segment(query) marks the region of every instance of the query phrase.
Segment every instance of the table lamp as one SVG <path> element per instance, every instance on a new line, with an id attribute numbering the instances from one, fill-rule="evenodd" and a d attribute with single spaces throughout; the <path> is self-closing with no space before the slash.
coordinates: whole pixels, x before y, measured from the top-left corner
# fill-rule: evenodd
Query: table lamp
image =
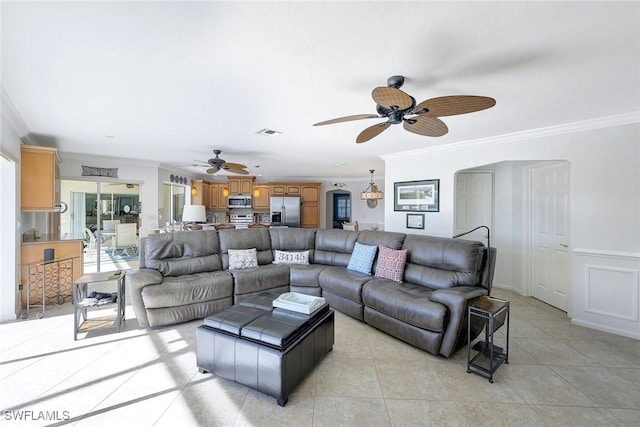
<path id="1" fill-rule="evenodd" d="M 185 205 L 183 209 L 182 222 L 183 220 L 185 230 L 201 230 L 202 226 L 195 223 L 200 222 L 206 222 L 206 211 L 204 205 Z"/>

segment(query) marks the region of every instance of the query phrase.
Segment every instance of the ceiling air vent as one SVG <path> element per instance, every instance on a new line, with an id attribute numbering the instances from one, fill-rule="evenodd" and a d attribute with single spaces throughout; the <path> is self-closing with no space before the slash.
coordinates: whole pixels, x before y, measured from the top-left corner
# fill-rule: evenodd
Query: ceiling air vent
<path id="1" fill-rule="evenodd" d="M 256 132 L 256 134 L 268 136 L 278 135 L 282 133 L 282 132 L 275 130 L 265 128 Z"/>

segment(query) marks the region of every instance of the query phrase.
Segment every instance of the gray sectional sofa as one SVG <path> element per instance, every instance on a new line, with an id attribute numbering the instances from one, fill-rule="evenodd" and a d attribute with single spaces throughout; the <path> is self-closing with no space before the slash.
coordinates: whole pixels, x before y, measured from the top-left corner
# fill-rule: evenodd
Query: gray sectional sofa
<path id="1" fill-rule="evenodd" d="M 467 308 L 469 301 L 489 293 L 495 261 L 494 248 L 490 257 L 483 243 L 457 239 L 388 232 L 283 228 L 257 229 L 183 231 L 149 236 L 140 240 L 140 268 L 127 273 L 126 280 L 131 302 L 141 327 L 155 327 L 203 318 L 265 291 L 296 292 L 324 297 L 333 308 L 431 353 L 449 357 L 466 343 Z M 384 246 L 400 253 L 406 249 L 406 262 L 399 282 L 376 275 L 381 259 L 376 255 L 369 274 L 347 269 L 356 243 L 370 247 Z M 256 248 L 257 267 L 230 269 L 230 250 Z M 308 251 L 308 264 L 274 264 L 275 251 L 298 252 Z M 474 339 L 482 328 L 482 323 L 472 325 Z"/>

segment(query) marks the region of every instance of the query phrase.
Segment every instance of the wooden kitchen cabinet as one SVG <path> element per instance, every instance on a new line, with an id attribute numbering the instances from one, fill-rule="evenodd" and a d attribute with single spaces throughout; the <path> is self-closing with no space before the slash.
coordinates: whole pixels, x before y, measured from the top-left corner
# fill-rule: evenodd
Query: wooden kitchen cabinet
<path id="1" fill-rule="evenodd" d="M 304 205 L 304 203 L 301 207 L 301 228 L 319 228 L 320 224 L 320 210 L 319 205 Z"/>
<path id="2" fill-rule="evenodd" d="M 206 189 L 206 183 L 201 180 L 192 180 L 192 184 L 191 203 L 193 205 L 207 205 Z M 193 192 L 194 187 L 197 192 L 194 196 Z"/>
<path id="3" fill-rule="evenodd" d="M 21 175 L 21 210 L 26 211 L 54 211 L 60 202 L 59 156 L 56 148 L 36 146 L 31 145 L 27 146 L 23 145 L 21 148 L 21 159 L 20 163 Z"/>
<path id="4" fill-rule="evenodd" d="M 207 208 L 211 210 L 215 210 L 219 209 L 219 200 L 220 184 L 215 183 L 211 183 L 210 182 L 208 191 L 209 195 L 209 204 Z"/>
<path id="5" fill-rule="evenodd" d="M 320 202 L 320 184 L 314 184 L 301 184 L 301 195 L 302 203 L 319 204 Z"/>
<path id="6" fill-rule="evenodd" d="M 227 209 L 228 205 L 227 204 L 227 197 L 229 197 L 224 194 L 226 188 L 227 190 L 229 185 L 225 184 L 218 184 L 218 210 L 223 210 Z"/>
<path id="7" fill-rule="evenodd" d="M 254 177 L 246 177 L 240 178 L 230 177 L 228 179 L 229 193 L 235 195 L 251 195 L 253 188 Z"/>
<path id="8" fill-rule="evenodd" d="M 320 228 L 320 183 L 304 183 L 300 185 L 301 191 L 301 228 Z"/>
<path id="9" fill-rule="evenodd" d="M 270 207 L 270 185 L 254 185 L 253 202 L 253 207 L 254 211 L 268 212 Z M 256 197 L 256 190 L 258 194 Z"/>
<path id="10" fill-rule="evenodd" d="M 209 205 L 211 201 L 209 197 L 209 187 L 210 183 L 206 181 L 202 181 L 202 187 L 201 191 L 202 197 L 202 205 L 203 203 L 205 209 L 209 209 Z M 194 202 L 193 204 L 195 205 L 199 204 Z"/>
<path id="11" fill-rule="evenodd" d="M 271 195 L 301 196 L 301 189 L 300 184 L 290 183 L 271 183 Z"/>

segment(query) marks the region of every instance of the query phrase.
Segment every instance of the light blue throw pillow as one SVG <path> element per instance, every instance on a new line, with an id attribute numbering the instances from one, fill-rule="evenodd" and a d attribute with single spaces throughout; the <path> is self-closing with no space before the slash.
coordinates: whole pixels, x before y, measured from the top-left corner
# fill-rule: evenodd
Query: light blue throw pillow
<path id="1" fill-rule="evenodd" d="M 377 250 L 377 246 L 364 245 L 356 242 L 347 269 L 367 274 L 371 274 L 372 266 Z"/>

